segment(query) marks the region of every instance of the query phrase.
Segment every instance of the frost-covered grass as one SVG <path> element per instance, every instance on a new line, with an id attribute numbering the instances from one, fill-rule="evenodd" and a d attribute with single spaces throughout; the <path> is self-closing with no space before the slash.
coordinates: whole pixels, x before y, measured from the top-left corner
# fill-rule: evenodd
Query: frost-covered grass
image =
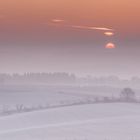
<path id="1" fill-rule="evenodd" d="M 78 88 L 67 87 L 63 88 L 64 87 L 34 88 L 29 88 L 25 89 L 12 87 L 14 89 L 8 88 L 0 90 L 1 99 L 0 97 L 1 110 L 4 107 L 9 109 L 18 108 L 20 113 L 14 112 L 16 113 L 12 115 L 4 116 L 0 117 L 0 140 L 140 140 L 140 104 L 134 103 L 116 103 L 116 101 L 108 101 L 108 99 L 112 98 L 112 91 L 108 94 L 104 93 L 104 94 L 97 92 L 92 92 L 92 90 L 89 90 L 78 87 Z M 24 110 L 20 111 L 21 104 L 22 106 L 32 108 L 28 113 Z M 114 98 L 118 97 L 119 93 L 118 91 Z M 98 97 L 102 97 L 102 101 L 98 98 Z"/>
<path id="2" fill-rule="evenodd" d="M 120 103 L 105 104 L 103 103 L 101 104 L 93 104 L 74 106 L 59 108 L 55 108 L 53 109 L 27 113 L 14 115 L 0 118 L 0 139 L 5 140 L 63 140 L 102 140 L 140 140 L 140 104 Z"/>
<path id="3" fill-rule="evenodd" d="M 17 113 L 21 113 L 35 111 L 59 107 L 69 106 L 85 104 L 100 103 L 117 102 L 121 102 L 117 99 L 119 99 L 120 89 L 108 87 L 85 87 L 61 86 L 25 86 L 21 85 L 23 86 L 8 86 L 0 87 L 0 116 L 13 114 Z"/>

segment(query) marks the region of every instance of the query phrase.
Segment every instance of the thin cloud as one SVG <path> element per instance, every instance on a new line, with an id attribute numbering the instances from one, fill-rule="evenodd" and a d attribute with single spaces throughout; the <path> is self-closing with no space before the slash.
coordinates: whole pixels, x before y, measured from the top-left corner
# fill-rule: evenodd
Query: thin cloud
<path id="1" fill-rule="evenodd" d="M 114 31 L 116 31 L 112 28 L 103 27 L 89 26 L 76 25 L 66 24 L 66 23 L 64 19 L 52 19 L 48 24 L 53 26 L 57 25 L 61 27 L 73 28 L 77 29 L 86 30 L 95 30 L 104 31 L 104 35 L 109 36 L 113 36 L 114 35 Z"/>
<path id="2" fill-rule="evenodd" d="M 115 33 L 111 32 L 108 31 L 104 33 L 104 35 L 109 36 L 113 36 L 114 34 Z"/>
<path id="3" fill-rule="evenodd" d="M 52 19 L 51 21 L 55 23 L 65 22 L 64 21 L 66 20 L 60 19 Z"/>
<path id="4" fill-rule="evenodd" d="M 69 27 L 80 29 L 85 29 L 92 30 L 96 30 L 109 31 L 114 31 L 114 29 L 102 27 L 98 27 L 86 26 L 82 26 L 72 25 Z"/>

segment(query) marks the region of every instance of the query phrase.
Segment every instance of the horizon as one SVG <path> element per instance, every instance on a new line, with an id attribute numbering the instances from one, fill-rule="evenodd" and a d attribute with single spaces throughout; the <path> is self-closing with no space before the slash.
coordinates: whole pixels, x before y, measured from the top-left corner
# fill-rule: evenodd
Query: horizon
<path id="1" fill-rule="evenodd" d="M 123 77 L 122 77 L 115 75 L 100 75 L 100 76 L 88 74 L 83 75 L 79 75 L 75 73 L 63 72 L 25 72 L 21 73 L 17 72 L 11 73 L 1 73 L 0 71 L 0 76 L 3 75 L 8 75 L 12 76 L 17 75 L 21 76 L 35 74 L 49 74 L 47 75 L 51 74 L 49 75 L 60 74 L 67 74 L 69 76 L 75 76 L 77 78 L 98 78 L 96 79 L 101 78 L 112 78 L 110 77 L 114 78 L 118 78 L 120 80 L 133 80 L 131 79 L 136 78 L 140 79 L 140 77 L 138 76 Z"/>

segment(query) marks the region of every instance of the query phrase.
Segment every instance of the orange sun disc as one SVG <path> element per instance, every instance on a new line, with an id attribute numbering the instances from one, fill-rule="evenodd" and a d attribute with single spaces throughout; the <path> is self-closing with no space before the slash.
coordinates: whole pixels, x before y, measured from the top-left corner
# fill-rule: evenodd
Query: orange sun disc
<path id="1" fill-rule="evenodd" d="M 116 48 L 115 44 L 111 43 L 109 43 L 104 47 L 107 49 L 115 49 Z"/>

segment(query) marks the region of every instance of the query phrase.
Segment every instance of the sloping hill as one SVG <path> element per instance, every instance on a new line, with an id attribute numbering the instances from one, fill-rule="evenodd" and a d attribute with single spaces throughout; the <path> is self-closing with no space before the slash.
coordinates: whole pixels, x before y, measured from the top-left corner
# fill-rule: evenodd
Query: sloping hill
<path id="1" fill-rule="evenodd" d="M 85 139 L 89 140 L 93 139 L 100 140 L 110 139 L 109 140 L 129 140 L 133 139 L 136 140 L 140 138 L 140 104 L 114 103 L 109 103 L 107 104 L 101 104 L 85 105 L 57 108 L 41 111 L 21 114 L 10 116 L 0 118 L 0 140 L 76 140 L 85 140 Z"/>

